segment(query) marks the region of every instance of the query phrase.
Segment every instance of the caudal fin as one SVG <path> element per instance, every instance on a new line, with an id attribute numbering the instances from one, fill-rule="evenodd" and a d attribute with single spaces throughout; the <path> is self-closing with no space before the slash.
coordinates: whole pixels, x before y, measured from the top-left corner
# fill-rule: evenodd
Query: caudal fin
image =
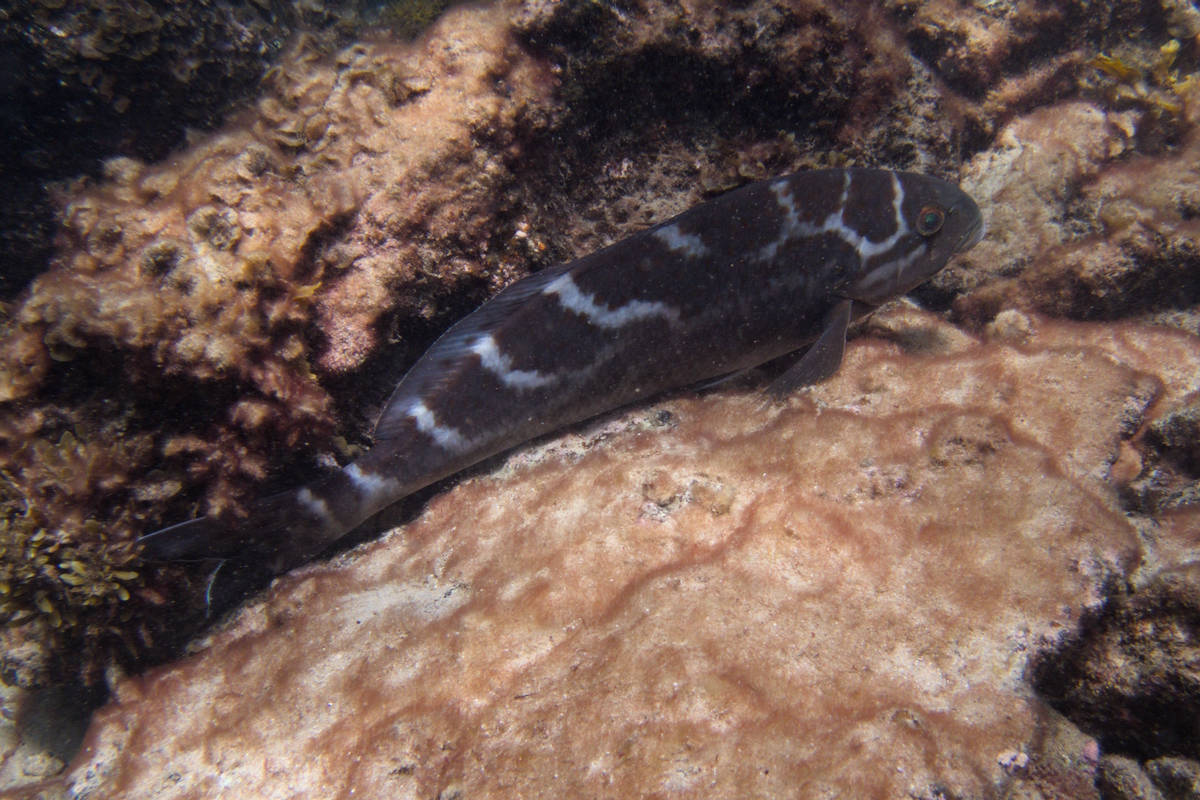
<path id="1" fill-rule="evenodd" d="M 148 561 L 190 561 L 206 559 L 230 559 L 248 563 L 253 562 L 272 575 L 281 574 L 309 560 L 347 532 L 350 527 L 320 497 L 321 485 L 314 485 L 266 498 L 255 503 L 246 518 L 227 521 L 216 517 L 207 517 L 191 520 L 148 534 L 139 540 L 142 546 L 141 557 Z"/>
<path id="2" fill-rule="evenodd" d="M 208 558 L 224 558 L 235 554 L 246 546 L 246 535 L 240 526 L 225 525 L 219 519 L 212 517 L 203 517 L 176 524 L 139 538 L 143 560 L 160 562 L 196 560 Z"/>

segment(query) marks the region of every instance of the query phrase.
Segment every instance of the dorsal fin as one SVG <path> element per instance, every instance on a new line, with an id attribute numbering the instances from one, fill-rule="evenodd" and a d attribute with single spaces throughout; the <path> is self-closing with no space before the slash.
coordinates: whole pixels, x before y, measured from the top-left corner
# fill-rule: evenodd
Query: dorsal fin
<path id="1" fill-rule="evenodd" d="M 558 277 L 572 270 L 585 272 L 593 262 L 586 258 L 549 268 L 514 282 L 446 331 L 414 365 L 398 384 L 377 422 L 373 438 L 378 442 L 395 437 L 403 430 L 412 404 L 430 396 L 443 380 L 456 373 L 456 369 L 463 359 L 471 357 L 470 345 L 479 337 L 493 332 L 522 305 Z"/>

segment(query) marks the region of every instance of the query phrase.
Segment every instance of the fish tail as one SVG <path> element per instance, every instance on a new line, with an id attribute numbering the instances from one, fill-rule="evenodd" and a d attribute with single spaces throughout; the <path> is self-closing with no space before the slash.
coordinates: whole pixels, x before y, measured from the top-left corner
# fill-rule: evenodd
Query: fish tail
<path id="1" fill-rule="evenodd" d="M 391 504 L 409 492 L 411 488 L 379 474 L 381 467 L 368 456 L 301 488 L 268 497 L 253 504 L 244 518 L 204 517 L 173 525 L 140 538 L 142 560 L 156 562 L 224 559 L 230 563 L 218 569 L 228 571 L 239 565 L 252 565 L 255 574 L 271 576 L 282 574 L 309 561 L 377 511 Z"/>
<path id="2" fill-rule="evenodd" d="M 268 497 L 253 504 L 245 518 L 228 519 L 212 516 L 194 519 L 165 528 L 140 538 L 141 559 L 151 562 L 188 562 L 217 561 L 216 567 L 209 566 L 202 600 L 208 616 L 212 617 L 265 587 L 271 579 L 310 560 L 350 530 L 352 524 L 338 517 L 320 495 L 325 486 L 320 481 L 300 489 Z"/>
<path id="3" fill-rule="evenodd" d="M 197 597 L 203 604 L 207 617 L 212 618 L 265 587 L 272 578 L 301 563 L 323 548 L 318 542 L 335 540 L 342 533 L 327 521 L 305 513 L 297 490 L 266 498 L 254 504 L 244 519 L 228 519 L 212 516 L 189 520 L 154 532 L 140 538 L 141 558 L 148 562 L 207 562 L 202 596 Z"/>
<path id="4" fill-rule="evenodd" d="M 246 518 L 228 521 L 215 517 L 198 518 L 162 529 L 140 538 L 141 558 L 149 562 L 200 562 L 206 574 L 200 596 L 207 617 L 212 618 L 266 587 L 273 578 L 307 561 L 346 532 L 341 527 L 308 512 L 299 501 L 300 490 L 270 497 L 254 504 Z"/>
<path id="5" fill-rule="evenodd" d="M 141 537 L 137 540 L 141 546 L 141 556 L 144 560 L 159 562 L 196 560 L 208 558 L 222 558 L 237 551 L 242 545 L 239 526 L 224 525 L 217 517 L 203 517 L 172 525 Z"/>
<path id="6" fill-rule="evenodd" d="M 245 558 L 221 559 L 208 575 L 204 585 L 203 601 L 206 617 L 210 619 L 218 616 L 226 610 L 236 605 L 268 585 L 275 576 L 263 562 Z"/>
<path id="7" fill-rule="evenodd" d="M 142 560 L 159 562 L 224 559 L 242 562 L 253 561 L 271 575 L 281 574 L 309 560 L 345 534 L 358 522 L 357 515 L 347 519 L 332 502 L 326 500 L 328 493 L 327 481 L 319 481 L 299 489 L 271 496 L 252 504 L 245 519 L 231 519 L 209 516 L 177 524 L 146 535 L 139 540 Z"/>

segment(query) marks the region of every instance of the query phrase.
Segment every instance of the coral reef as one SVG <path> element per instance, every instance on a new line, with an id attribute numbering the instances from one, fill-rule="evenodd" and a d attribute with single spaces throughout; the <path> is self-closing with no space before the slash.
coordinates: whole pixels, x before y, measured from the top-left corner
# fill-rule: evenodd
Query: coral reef
<path id="1" fill-rule="evenodd" d="M 209 380 L 224 376 L 252 385 L 292 416 L 310 421 L 324 416 L 324 393 L 313 385 L 303 327 L 315 317 L 328 343 L 323 367 L 335 371 L 356 367 L 370 350 L 370 324 L 389 308 L 382 287 L 410 277 L 420 266 L 419 239 L 456 239 L 472 256 L 479 253 L 488 236 L 465 216 L 474 206 L 483 221 L 506 173 L 501 159 L 473 146 L 478 138 L 496 133 L 500 150 L 512 143 L 514 124 L 536 100 L 529 62 L 505 47 L 496 25 L 460 25 L 454 50 L 359 45 L 325 61 L 302 44 L 265 79 L 272 88 L 236 125 L 167 163 L 148 167 L 127 158 L 108 162 L 109 183 L 81 191 L 66 207 L 59 267 L 35 284 L 11 323 L 22 332 L 41 331 L 46 346 L 38 364 L 33 353 L 8 370 L 4 396 L 18 398 L 37 387 L 20 383 L 23 373 L 45 371 L 48 359 L 65 359 L 97 342 L 126 351 L 148 351 L 156 370 Z M 525 91 L 502 97 L 489 83 L 506 74 Z M 443 266 L 440 278 L 452 288 L 473 266 Z M 446 104 L 472 97 L 467 114 L 448 114 Z M 376 268 L 370 285 L 362 285 L 363 261 Z M 392 249 L 377 246 L 386 239 L 396 240 Z"/>
<path id="2" fill-rule="evenodd" d="M 107 692 L 96 688 L 88 689 L 77 685 L 36 691 L 31 691 L 0 684 L 0 786 L 8 787 L 57 775 L 77 751 L 88 726 L 91 711 L 105 699 Z M 52 791 L 40 798 L 56 797 Z"/>
<path id="3" fill-rule="evenodd" d="M 754 180 L 810 166 L 836 166 L 851 162 L 939 168 L 950 160 L 951 126 L 934 111 L 941 98 L 881 9 L 815 1 L 786 4 L 757 0 L 740 4 L 651 2 L 629 9 L 598 2 L 522 3 L 513 14 L 514 32 L 530 51 L 548 60 L 559 82 L 563 108 L 555 124 L 554 149 L 531 148 L 534 169 L 525 178 L 523 191 L 535 193 L 533 229 L 556 232 L 547 242 L 556 261 L 576 256 L 614 242 L 639 226 L 671 216 L 712 194 Z"/>
<path id="4" fill-rule="evenodd" d="M 1104 800 L 1190 800 L 1200 795 L 1200 762 L 1174 757 L 1164 757 L 1140 764 L 1135 760 L 1126 756 L 1105 756 L 1101 763 L 1096 783 L 1103 793 Z"/>
<path id="5" fill-rule="evenodd" d="M 881 336 L 851 343 L 844 371 L 806 397 L 766 410 L 757 394 L 734 389 L 678 398 L 518 452 L 501 467 L 433 499 L 420 519 L 337 560 L 296 572 L 235 617 L 184 662 L 116 683 L 115 702 L 102 710 L 65 785 L 110 796 L 210 796 L 222 786 L 257 794 L 286 777 L 290 792 L 412 796 L 506 793 L 625 796 L 653 791 L 729 796 L 817 793 L 834 786 L 865 796 L 988 796 L 1018 777 L 1032 785 L 1090 784 L 1100 753 L 1084 735 L 1051 748 L 1052 727 L 1022 679 L 1033 653 L 1068 638 L 1079 620 L 1140 564 L 1143 545 L 1121 509 L 1109 475 L 1155 397 L 1173 395 L 1200 371 L 1200 349 L 1191 335 L 1147 327 L 1089 326 L 1011 317 L 980 341 L 927 313 L 901 306 L 870 328 Z M 1047 751 L 1076 753 L 1074 772 Z"/>
<path id="6" fill-rule="evenodd" d="M 101 682 L 115 651 L 123 662 L 135 660 L 145 646 L 164 639 L 164 621 L 145 618 L 147 609 L 163 605 L 172 596 L 146 584 L 144 565 L 140 565 L 134 540 L 155 517 L 153 509 L 182 491 L 182 476 L 148 468 L 153 458 L 153 438 L 130 430 L 130 415 L 112 416 L 109 408 L 87 408 L 80 410 L 40 409 L 0 424 L 0 623 L 5 626 L 4 648 L 0 655 L 0 673 L 5 681 L 35 687 L 49 675 L 85 677 L 91 683 Z"/>
<path id="7" fill-rule="evenodd" d="M 904 106 L 910 60 L 890 27 L 816 2 L 791 11 L 763 1 L 729 12 L 719 5 L 696 7 L 684 38 L 653 8 L 635 16 L 637 37 L 624 36 L 621 13 L 591 3 L 454 10 L 418 43 L 358 43 L 328 58 L 319 41 L 303 36 L 267 74 L 255 105 L 170 159 L 151 164 L 123 157 L 107 160 L 103 182 L 77 184 L 64 193 L 63 222 L 53 265 L 8 312 L 0 332 L 0 399 L 23 436 L 62 437 L 17 426 L 21 415 L 89 402 L 100 384 L 110 404 L 131 409 L 129 437 L 149 436 L 150 452 L 134 469 L 165 474 L 179 487 L 133 509 L 146 527 L 200 513 L 238 513 L 245 498 L 309 478 L 365 442 L 373 414 L 401 373 L 447 323 L 528 269 L 595 248 L 645 222 L 680 209 L 706 191 L 812 162 L 820 143 L 879 125 Z M 642 119 L 634 102 L 622 105 L 643 136 L 641 167 L 611 161 L 612 145 L 589 144 L 579 131 L 598 127 L 621 82 L 676 57 L 681 47 L 695 49 L 675 75 L 703 64 L 702 77 L 675 107 L 690 108 L 691 132 L 719 145 L 698 169 L 695 154 L 650 124 L 675 113 L 667 106 Z M 831 120 L 807 136 L 761 141 L 762 133 L 822 110 Z M 122 549 L 135 526 L 91 527 L 86 536 L 115 546 L 114 568 L 124 571 Z M 51 537 L 73 529 L 37 498 L 22 497 Z M 580 40 L 568 31 L 592 13 L 605 35 Z M 101 489 L 91 499 L 96 507 L 136 500 L 128 491 Z M 677 96 L 675 81 L 649 85 L 646 104 Z M 731 26 L 761 28 L 753 42 L 725 33 Z M 736 111 L 711 122 L 703 111 L 714 103 Z M 564 168 L 604 176 L 597 183 L 564 174 Z M 613 143 L 628 136 L 618 124 L 601 135 Z M 759 64 L 753 74 L 731 79 L 745 62 Z M 670 154 L 661 169 L 653 165 L 654 150 Z M 744 122 L 740 111 L 772 108 Z M 922 142 L 944 140 L 931 130 Z"/>
<path id="8" fill-rule="evenodd" d="M 348 0 L 258 3 L 212 2 L 183 4 L 161 0 L 32 0 L 0 7 L 0 139 L 17 156 L 0 160 L 0 176 L 7 190 L 0 202 L 0 258 L 7 267 L 0 276 L 0 298 L 14 297 L 46 265 L 57 224 L 55 203 L 45 184 L 53 182 L 68 184 L 82 174 L 100 177 L 99 163 L 119 155 L 155 162 L 183 143 L 189 129 L 211 130 L 248 97 L 257 93 L 259 80 L 298 31 L 331 52 L 356 39 L 361 30 L 384 27 L 410 38 L 426 28 L 449 3 L 429 0 L 377 3 Z"/>

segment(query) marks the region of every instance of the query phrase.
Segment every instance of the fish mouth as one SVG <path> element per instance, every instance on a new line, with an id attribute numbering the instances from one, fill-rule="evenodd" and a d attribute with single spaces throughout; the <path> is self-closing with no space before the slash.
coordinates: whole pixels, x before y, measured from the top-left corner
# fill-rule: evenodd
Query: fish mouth
<path id="1" fill-rule="evenodd" d="M 974 224 L 963 236 L 955 248 L 954 253 L 963 253 L 971 249 L 983 239 L 986 233 L 986 225 L 982 217 L 979 217 Z"/>

